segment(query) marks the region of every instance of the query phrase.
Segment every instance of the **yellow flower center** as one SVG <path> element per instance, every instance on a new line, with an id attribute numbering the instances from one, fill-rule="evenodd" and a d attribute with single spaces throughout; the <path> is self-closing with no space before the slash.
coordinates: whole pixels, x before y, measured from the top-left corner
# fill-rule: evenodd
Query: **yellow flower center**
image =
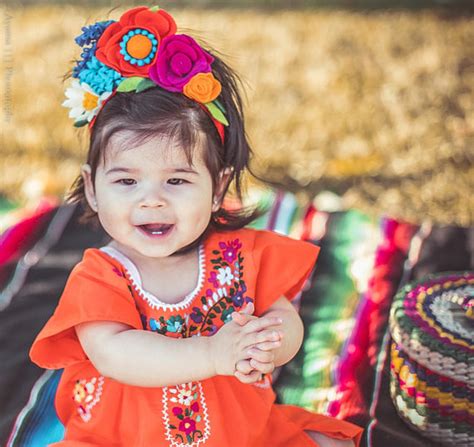
<path id="1" fill-rule="evenodd" d="M 148 55 L 152 49 L 152 43 L 149 38 L 141 34 L 136 34 L 128 40 L 126 48 L 129 55 L 134 58 L 138 59 L 142 59 L 148 56 Z"/>
<path id="2" fill-rule="evenodd" d="M 85 92 L 83 100 L 83 105 L 84 109 L 88 111 L 92 110 L 96 108 L 98 104 L 98 96 L 95 95 L 88 92 Z"/>

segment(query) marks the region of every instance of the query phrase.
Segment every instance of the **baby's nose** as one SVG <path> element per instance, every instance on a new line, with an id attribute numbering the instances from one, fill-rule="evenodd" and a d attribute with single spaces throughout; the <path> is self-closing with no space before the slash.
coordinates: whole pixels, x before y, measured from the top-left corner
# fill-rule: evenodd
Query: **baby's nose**
<path id="1" fill-rule="evenodd" d="M 141 207 L 162 207 L 166 205 L 167 201 L 161 191 L 156 188 L 150 189 L 144 193 L 141 199 L 140 204 Z"/>

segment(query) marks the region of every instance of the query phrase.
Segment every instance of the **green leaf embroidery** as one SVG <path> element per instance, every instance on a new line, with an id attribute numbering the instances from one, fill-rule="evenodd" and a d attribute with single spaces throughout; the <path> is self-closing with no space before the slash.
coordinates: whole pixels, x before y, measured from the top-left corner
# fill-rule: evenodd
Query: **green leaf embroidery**
<path id="1" fill-rule="evenodd" d="M 207 303 L 207 301 L 205 297 L 203 297 L 205 296 L 201 297 L 201 301 L 203 305 L 206 305 Z"/>
<path id="2" fill-rule="evenodd" d="M 217 317 L 216 316 L 214 313 L 210 313 L 209 316 L 209 317 L 213 319 Z"/>
<path id="3" fill-rule="evenodd" d="M 176 429 L 177 427 L 171 424 L 170 423 L 168 427 L 171 429 Z"/>
<path id="4" fill-rule="evenodd" d="M 221 301 L 220 300 L 219 304 L 222 309 L 223 310 L 227 309 L 226 308 L 226 306 L 225 302 Z"/>
<path id="5" fill-rule="evenodd" d="M 213 250 L 212 253 L 216 255 L 219 255 L 220 253 L 221 252 L 217 250 Z"/>
<path id="6" fill-rule="evenodd" d="M 139 77 L 134 76 L 136 77 L 130 77 L 125 79 L 121 82 L 117 88 L 118 93 L 119 92 L 128 92 L 135 91 L 137 87 L 142 81 L 146 79 L 147 78 Z"/>
<path id="7" fill-rule="evenodd" d="M 213 102 L 209 102 L 204 104 L 214 118 L 226 126 L 230 125 L 229 124 L 226 118 L 220 109 Z"/>

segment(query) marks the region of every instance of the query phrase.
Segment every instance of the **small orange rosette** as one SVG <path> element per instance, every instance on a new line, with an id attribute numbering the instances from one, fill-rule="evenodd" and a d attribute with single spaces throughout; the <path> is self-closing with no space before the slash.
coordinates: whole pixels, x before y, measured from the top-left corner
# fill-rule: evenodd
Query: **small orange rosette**
<path id="1" fill-rule="evenodd" d="M 139 6 L 124 13 L 118 22 L 113 23 L 107 27 L 97 42 L 96 56 L 99 61 L 116 70 L 124 77 L 138 76 L 147 78 L 150 66 L 155 62 L 158 53 L 157 47 L 162 39 L 175 34 L 177 28 L 174 19 L 164 9 L 152 10 L 144 6 Z M 122 52 L 124 44 L 128 52 L 128 61 Z M 133 58 L 142 60 L 141 65 L 134 63 Z M 150 57 L 146 58 L 149 53 Z"/>
<path id="2" fill-rule="evenodd" d="M 210 73 L 199 73 L 194 76 L 190 80 L 184 87 L 183 90 L 184 95 L 203 104 L 210 102 L 217 98 L 221 92 L 221 85 L 219 81 Z"/>

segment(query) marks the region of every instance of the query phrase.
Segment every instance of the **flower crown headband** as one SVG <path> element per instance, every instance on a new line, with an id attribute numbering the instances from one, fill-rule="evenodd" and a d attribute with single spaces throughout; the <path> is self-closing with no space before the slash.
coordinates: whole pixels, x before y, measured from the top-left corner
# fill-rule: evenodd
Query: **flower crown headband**
<path id="1" fill-rule="evenodd" d="M 76 43 L 83 48 L 81 59 L 77 61 L 72 74 L 74 80 L 65 93 L 67 98 L 62 105 L 70 108 L 69 117 L 75 119 L 74 126 L 81 127 L 88 124 L 91 129 L 99 112 L 106 102 L 117 92 L 134 92 L 138 93 L 157 86 L 171 92 L 178 92 L 197 102 L 208 114 L 215 126 L 224 144 L 224 126 L 228 126 L 224 107 L 217 99 L 221 92 L 221 84 L 214 76 L 211 68 L 214 58 L 200 47 L 194 39 L 184 34 L 176 34 L 176 23 L 171 15 L 157 6 L 151 8 L 140 6 L 126 11 L 118 21 L 101 21 L 89 26 L 82 27 L 82 34 L 75 39 Z"/>

